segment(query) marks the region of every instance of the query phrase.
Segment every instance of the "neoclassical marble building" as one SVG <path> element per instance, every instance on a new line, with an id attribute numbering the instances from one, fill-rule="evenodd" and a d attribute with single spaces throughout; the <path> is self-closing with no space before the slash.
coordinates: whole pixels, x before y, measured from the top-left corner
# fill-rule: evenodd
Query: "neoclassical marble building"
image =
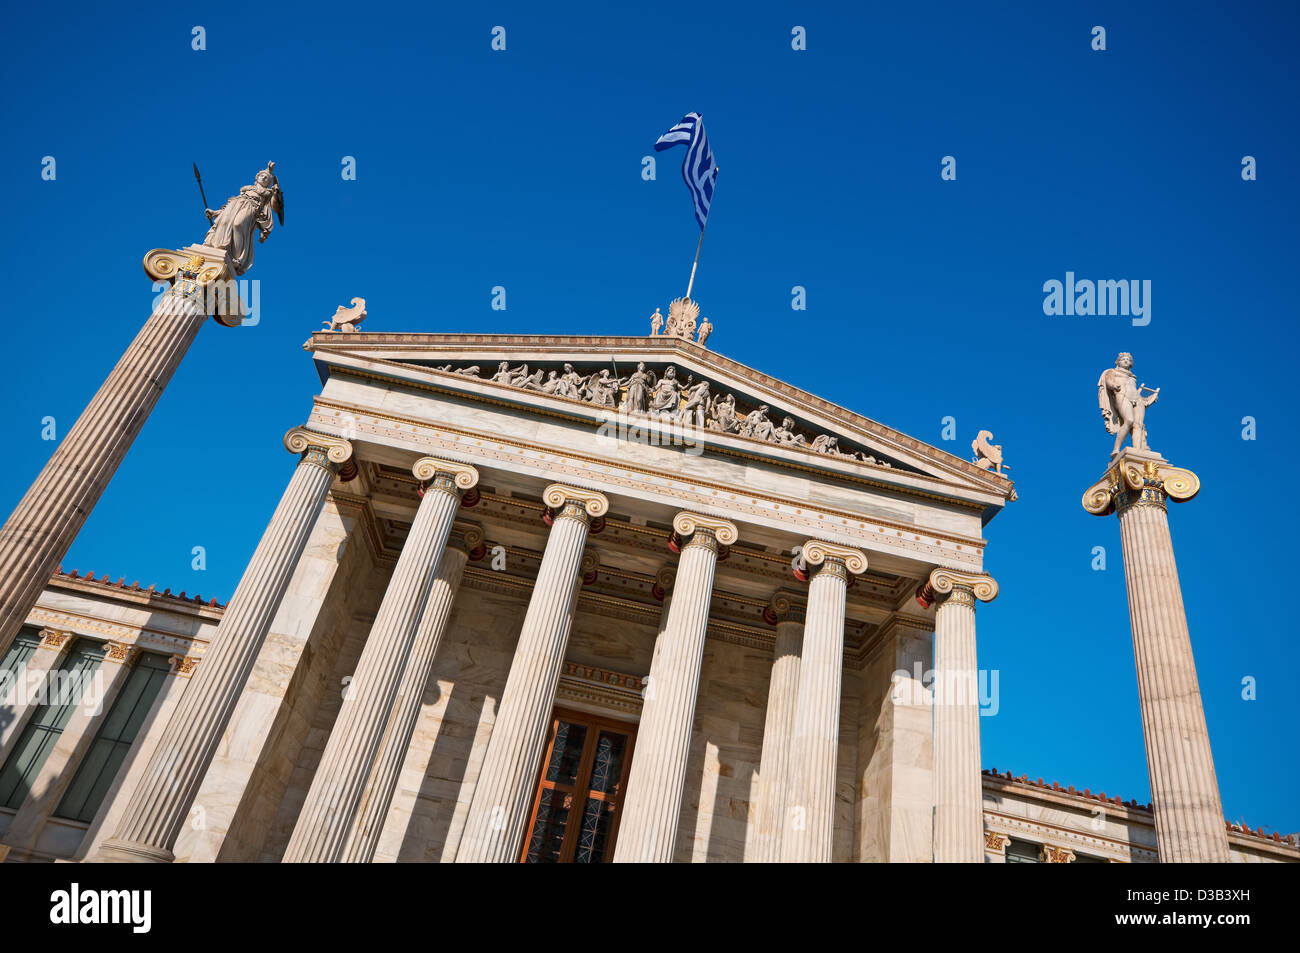
<path id="1" fill-rule="evenodd" d="M 11 695 L 0 709 L 0 852 L 6 860 L 297 861 L 1155 861 L 1156 840 L 1150 808 L 980 770 L 977 613 L 999 590 L 985 563 L 985 527 L 1016 495 L 1009 479 L 712 352 L 683 334 L 618 337 L 317 332 L 306 344 L 323 382 L 308 415 L 285 438 L 299 460 L 229 608 L 70 573 L 53 577 L 2 663 L 11 677 L 72 670 L 97 673 L 103 699 L 97 710 Z M 1299 860 L 1300 844 L 1230 829 L 1233 861 Z"/>

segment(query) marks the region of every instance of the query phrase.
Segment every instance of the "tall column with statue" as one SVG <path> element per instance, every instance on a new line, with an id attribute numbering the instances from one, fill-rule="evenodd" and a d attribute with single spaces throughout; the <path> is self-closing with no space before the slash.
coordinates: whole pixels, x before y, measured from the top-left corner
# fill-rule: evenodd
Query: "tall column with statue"
<path id="1" fill-rule="evenodd" d="M 156 248 L 144 257 L 144 268 L 151 278 L 172 283 L 169 291 L 160 297 L 147 321 L 0 529 L 0 655 L 7 649 L 113 476 L 203 324 L 210 315 L 229 327 L 243 320 L 238 295 L 231 291 L 232 281 L 252 267 L 254 229 L 264 241 L 273 227 L 271 212 L 277 212 L 283 225 L 283 199 L 272 162 L 218 211 L 206 210 L 212 226 L 203 243 L 176 251 Z"/>
<path id="2" fill-rule="evenodd" d="M 1083 496 L 1083 507 L 1096 516 L 1118 513 L 1144 735 L 1160 862 L 1226 862 L 1231 858 L 1167 517 L 1167 501 L 1190 501 L 1200 490 L 1200 481 L 1193 472 L 1174 466 L 1148 447 L 1144 413 L 1159 393 L 1137 383 L 1129 353 L 1119 354 L 1115 367 L 1104 371 L 1098 383 L 1099 400 L 1108 431 L 1116 436 L 1109 469 Z M 1124 438 L 1131 437 L 1131 446 L 1123 447 Z"/>

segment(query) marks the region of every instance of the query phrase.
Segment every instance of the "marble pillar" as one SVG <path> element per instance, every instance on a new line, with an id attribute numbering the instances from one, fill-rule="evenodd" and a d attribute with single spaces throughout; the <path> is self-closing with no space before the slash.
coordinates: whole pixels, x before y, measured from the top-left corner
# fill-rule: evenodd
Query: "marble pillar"
<path id="1" fill-rule="evenodd" d="M 232 597 L 198 669 L 161 736 L 142 779 L 134 791 L 113 837 L 103 842 L 91 861 L 171 862 L 174 843 L 228 721 L 242 691 L 328 493 L 342 466 L 355 475 L 350 442 L 296 427 L 284 436 L 285 448 L 301 455 L 296 469 Z"/>
<path id="2" fill-rule="evenodd" d="M 1094 515 L 1118 514 L 1142 719 L 1160 862 L 1229 862 L 1229 846 L 1168 521 L 1167 503 L 1189 501 L 1199 492 L 1200 482 L 1193 472 L 1172 466 L 1156 453 L 1125 448 L 1102 479 L 1085 493 L 1083 506 Z"/>
<path id="3" fill-rule="evenodd" d="M 938 603 L 935 619 L 934 647 L 933 706 L 935 777 L 934 861 L 942 863 L 982 863 L 984 854 L 979 722 L 978 672 L 976 654 L 975 605 L 977 600 L 988 602 L 997 596 L 998 584 L 990 577 L 941 568 L 932 571 L 928 585 Z"/>
<path id="4" fill-rule="evenodd" d="M 147 321 L 77 420 L 57 444 L 55 450 L 0 530 L 0 656 L 6 651 L 113 476 L 206 319 L 201 294 L 183 295 L 178 287 L 161 296 Z"/>
<path id="5" fill-rule="evenodd" d="M 867 569 L 867 558 L 858 550 L 818 540 L 810 540 L 802 546 L 803 560 L 811 567 L 818 567 L 810 582 L 800 662 L 792 747 L 788 768 L 788 789 L 785 818 L 780 831 L 783 862 L 828 862 L 832 860 L 846 600 L 849 573 L 859 574 Z"/>
<path id="6" fill-rule="evenodd" d="M 452 612 L 454 600 L 469 559 L 483 544 L 483 532 L 476 527 L 468 526 L 460 532 L 455 532 L 444 551 L 419 623 L 414 644 L 399 685 L 393 711 L 392 730 L 386 733 L 374 762 L 361 807 L 356 816 L 341 859 L 346 862 L 369 863 L 373 860 L 420 714 L 421 702 L 432 672 L 436 655 Z"/>
<path id="7" fill-rule="evenodd" d="M 471 466 L 424 457 L 415 463 L 412 470 L 421 483 L 423 494 L 338 715 L 336 719 L 283 858 L 285 862 L 338 862 L 347 859 L 344 852 L 358 813 L 368 814 L 370 806 L 365 800 L 372 771 L 380 769 L 379 755 L 387 740 L 410 719 L 399 690 L 412 657 L 421 620 L 464 491 L 478 484 L 478 471 Z M 395 782 L 396 769 L 380 783 Z M 384 804 L 392 797 L 390 787 Z"/>
<path id="8" fill-rule="evenodd" d="M 749 829 L 745 855 L 746 862 L 772 863 L 781 862 L 781 832 L 787 810 L 788 766 L 791 753 L 798 688 L 800 660 L 807 606 L 803 594 L 783 590 L 777 592 L 770 601 L 768 619 L 775 622 L 775 637 L 758 777 L 754 795 L 755 808 Z"/>
<path id="9" fill-rule="evenodd" d="M 598 492 L 552 483 L 542 495 L 554 518 L 522 627 L 457 853 L 456 862 L 516 862 L 520 857 L 535 779 L 544 750 L 573 614 L 577 579 L 591 522 L 608 511 L 608 499 Z"/>
<path id="10" fill-rule="evenodd" d="M 668 614 L 656 649 L 642 710 L 613 861 L 671 863 L 675 849 L 703 654 L 719 545 L 731 545 L 737 540 L 737 528 L 727 520 L 681 511 L 672 521 L 677 538 L 683 541 Z"/>

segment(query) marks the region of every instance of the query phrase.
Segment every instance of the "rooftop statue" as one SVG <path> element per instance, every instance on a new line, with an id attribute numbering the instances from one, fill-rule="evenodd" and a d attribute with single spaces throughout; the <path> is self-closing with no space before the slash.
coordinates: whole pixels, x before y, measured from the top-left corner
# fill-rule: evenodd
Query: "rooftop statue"
<path id="1" fill-rule="evenodd" d="M 1159 388 L 1153 389 L 1137 383 L 1136 375 L 1132 372 L 1133 358 L 1127 351 L 1118 355 L 1114 367 L 1103 372 L 1098 383 L 1098 399 L 1108 433 L 1117 435 L 1111 457 L 1119 455 L 1125 437 L 1131 435 L 1132 447 L 1135 451 L 1149 452 L 1145 423 L 1145 410 L 1158 399 Z M 1144 396 L 1143 391 L 1151 392 Z"/>
<path id="2" fill-rule="evenodd" d="M 254 184 L 243 186 L 238 195 L 231 197 L 218 211 L 204 210 L 212 226 L 202 244 L 227 251 L 235 277 L 242 275 L 252 266 L 254 255 L 252 236 L 255 227 L 259 233 L 259 242 L 265 242 L 273 227 L 272 210 L 277 215 L 280 225 L 284 224 L 284 208 L 283 195 L 274 172 L 275 162 L 269 162 L 265 169 L 257 173 Z"/>

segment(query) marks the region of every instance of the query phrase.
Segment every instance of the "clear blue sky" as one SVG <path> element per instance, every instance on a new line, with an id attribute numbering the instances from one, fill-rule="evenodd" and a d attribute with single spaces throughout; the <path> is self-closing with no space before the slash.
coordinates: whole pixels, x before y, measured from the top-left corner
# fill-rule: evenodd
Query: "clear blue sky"
<path id="1" fill-rule="evenodd" d="M 149 312 L 152 291 L 139 262 L 147 249 L 198 242 L 207 228 L 189 164 L 197 159 L 214 206 L 274 158 L 287 198 L 287 224 L 256 250 L 262 322 L 233 331 L 208 323 L 64 565 L 227 599 L 292 469 L 279 437 L 306 416 L 318 381 L 301 342 L 354 294 L 367 298 L 370 331 L 645 333 L 649 313 L 683 292 L 697 235 L 676 152 L 661 154 L 656 182 L 640 178 L 654 139 L 689 110 L 702 111 L 722 171 L 695 294 L 714 323 L 716 350 L 962 456 L 982 427 L 1004 446 L 1021 498 L 988 526 L 987 564 L 1003 594 L 979 613 L 980 665 L 1000 670 L 1001 712 L 982 721 L 984 765 L 1148 800 L 1117 520 L 1087 516 L 1079 497 L 1104 469 L 1111 444 L 1096 408 L 1095 381 L 1120 349 L 1134 352 L 1140 379 L 1163 389 L 1149 419 L 1152 447 L 1201 475 L 1202 495 L 1170 515 L 1226 815 L 1273 830 L 1300 831 L 1294 734 L 1300 721 L 1294 599 L 1296 513 L 1286 483 L 1295 471 L 1297 9 L 1289 3 L 995 4 L 640 4 L 629 10 L 498 4 L 488 10 L 320 3 L 149 9 L 6 6 L 0 255 L 6 297 L 5 466 L 0 474 L 0 509 L 8 512 L 55 447 L 39 435 L 47 415 L 65 432 Z M 1152 323 L 1134 328 L 1125 317 L 1045 317 L 1042 284 L 1073 270 L 1079 277 L 1150 279 Z M 492 286 L 507 288 L 508 311 L 489 309 Z M 207 547 L 207 571 L 190 570 L 192 546 Z M 807 288 L 808 311 L 791 311 L 792 286 Z M 957 158 L 957 181 L 940 180 L 942 156 Z M 792 26 L 807 27 L 807 51 L 791 50 Z M 1244 155 L 1257 157 L 1258 181 L 1241 180 Z M 506 27 L 507 51 L 489 49 L 493 26 Z M 1107 51 L 1091 50 L 1092 26 L 1107 28 Z M 192 26 L 205 26 L 207 51 L 191 50 Z M 1107 548 L 1107 571 L 1091 570 L 1093 546 Z M 341 179 L 342 156 L 357 158 L 357 180 Z M 957 441 L 941 441 L 944 416 L 957 418 Z M 56 157 L 57 179 L 41 180 L 42 156 Z M 1243 677 L 1257 679 L 1257 701 L 1241 699 Z M 1258 440 L 1241 439 L 1246 415 L 1257 419 Z"/>

